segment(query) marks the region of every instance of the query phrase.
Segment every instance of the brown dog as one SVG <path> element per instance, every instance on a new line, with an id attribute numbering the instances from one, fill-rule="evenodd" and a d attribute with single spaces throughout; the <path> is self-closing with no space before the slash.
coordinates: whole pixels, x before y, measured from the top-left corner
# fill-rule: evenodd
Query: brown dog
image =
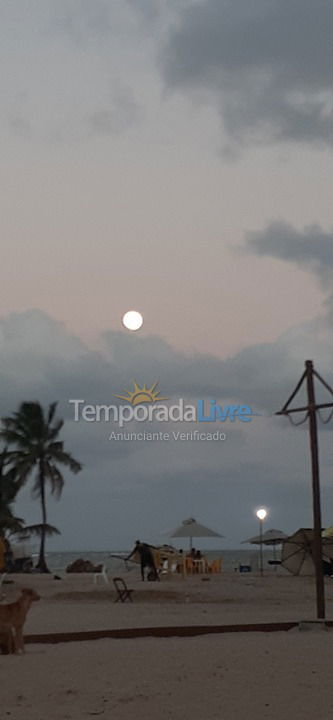
<path id="1" fill-rule="evenodd" d="M 33 589 L 26 588 L 22 589 L 20 598 L 16 602 L 0 605 L 0 633 L 7 635 L 7 643 L 8 651 L 10 652 L 9 648 L 10 644 L 9 630 L 11 631 L 14 642 L 14 650 L 16 653 L 20 651 L 24 652 L 23 628 L 29 608 L 33 602 L 39 600 L 40 596 Z M 4 632 L 2 631 L 2 627 L 4 628 Z"/>
<path id="2" fill-rule="evenodd" d="M 15 639 L 13 629 L 11 625 L 6 623 L 0 623 L 0 650 L 2 654 L 13 654 L 15 651 Z"/>

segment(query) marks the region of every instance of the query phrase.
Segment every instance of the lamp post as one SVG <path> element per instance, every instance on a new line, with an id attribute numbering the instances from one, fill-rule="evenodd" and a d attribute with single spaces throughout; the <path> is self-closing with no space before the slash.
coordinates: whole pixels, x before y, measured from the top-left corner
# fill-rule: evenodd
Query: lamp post
<path id="1" fill-rule="evenodd" d="M 259 527 L 260 549 L 260 574 L 262 577 L 263 573 L 263 522 L 267 516 L 267 512 L 265 508 L 260 508 L 256 511 L 256 515 L 259 520 Z"/>

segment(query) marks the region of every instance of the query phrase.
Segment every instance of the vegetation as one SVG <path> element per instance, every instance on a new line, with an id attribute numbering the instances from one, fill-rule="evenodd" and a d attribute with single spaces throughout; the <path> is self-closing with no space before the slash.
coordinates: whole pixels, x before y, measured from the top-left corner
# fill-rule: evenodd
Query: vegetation
<path id="1" fill-rule="evenodd" d="M 0 536 L 6 537 L 8 535 L 21 532 L 24 526 L 23 520 L 21 518 L 15 517 L 12 506 L 19 488 L 13 472 L 11 468 L 8 469 L 8 453 L 6 447 L 0 454 Z"/>
<path id="2" fill-rule="evenodd" d="M 48 484 L 52 494 L 59 499 L 64 485 L 64 479 L 59 467 L 63 466 L 75 474 L 81 470 L 81 464 L 70 455 L 64 448 L 63 441 L 59 440 L 59 434 L 65 422 L 55 418 L 57 403 L 52 403 L 45 412 L 39 402 L 23 402 L 20 406 L 18 411 L 11 416 L 3 419 L 0 436 L 10 449 L 6 451 L 6 463 L 10 468 L 9 473 L 16 489 L 22 486 L 33 476 L 33 493 L 40 501 L 41 506 L 42 522 L 36 525 L 31 525 L 25 528 L 25 533 L 38 535 L 40 539 L 40 546 L 38 562 L 36 567 L 42 572 L 48 572 L 45 556 L 45 536 L 60 532 L 55 528 L 47 523 L 46 497 Z"/>

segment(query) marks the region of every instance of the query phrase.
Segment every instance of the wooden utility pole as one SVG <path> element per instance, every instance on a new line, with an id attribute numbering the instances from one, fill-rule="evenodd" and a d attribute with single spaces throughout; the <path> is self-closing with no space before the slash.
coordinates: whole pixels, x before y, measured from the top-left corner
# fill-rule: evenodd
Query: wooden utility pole
<path id="1" fill-rule="evenodd" d="M 311 360 L 305 360 L 305 370 L 295 389 L 282 410 L 276 413 L 278 415 L 290 415 L 294 413 L 305 412 L 306 414 L 305 420 L 309 418 L 309 431 L 312 474 L 313 516 L 314 533 L 313 548 L 313 559 L 315 567 L 316 586 L 317 619 L 325 619 L 325 601 L 323 568 L 322 549 L 322 534 L 320 488 L 319 461 L 317 423 L 317 410 L 324 408 L 333 408 L 333 402 L 316 404 L 314 381 L 315 376 L 325 388 L 333 395 L 333 390 L 326 382 L 316 371 Z M 304 381 L 306 381 L 307 393 L 308 402 L 306 406 L 295 408 L 289 408 L 290 404 L 300 389 Z"/>

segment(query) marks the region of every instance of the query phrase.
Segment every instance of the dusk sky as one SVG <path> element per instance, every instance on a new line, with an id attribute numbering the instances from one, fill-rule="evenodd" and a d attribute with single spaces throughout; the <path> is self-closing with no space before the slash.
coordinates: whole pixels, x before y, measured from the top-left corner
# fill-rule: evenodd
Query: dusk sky
<path id="1" fill-rule="evenodd" d="M 333 170 L 332 3 L 325 0 L 25 0 L 0 3 L 1 51 L 1 205 L 1 415 L 11 414 L 22 400 L 59 401 L 58 414 L 66 419 L 63 434 L 67 447 L 85 465 L 80 475 L 67 477 L 61 502 L 50 501 L 50 519 L 63 533 L 49 544 L 50 549 L 118 549 L 130 547 L 136 538 L 167 543 L 169 530 L 191 515 L 226 536 L 221 547 L 237 547 L 243 539 L 258 532 L 254 510 L 262 504 L 270 510 L 267 526 L 290 532 L 312 523 L 311 486 L 308 441 L 305 425 L 298 429 L 273 414 L 283 406 L 304 369 L 304 359 L 313 359 L 319 372 L 333 386 L 333 210 L 331 180 Z M 260 415 L 248 423 L 218 424 L 227 435 L 225 442 L 111 442 L 109 424 L 74 423 L 69 398 L 110 404 L 135 381 L 149 385 L 158 380 L 161 393 L 175 403 L 181 396 L 191 403 L 201 399 L 252 406 Z M 320 424 L 323 525 L 333 524 L 331 425 Z M 39 521 L 39 508 L 26 487 L 16 507 L 29 524 Z M 144 328 L 133 335 L 122 328 L 121 315 L 132 307 L 144 313 Z"/>

